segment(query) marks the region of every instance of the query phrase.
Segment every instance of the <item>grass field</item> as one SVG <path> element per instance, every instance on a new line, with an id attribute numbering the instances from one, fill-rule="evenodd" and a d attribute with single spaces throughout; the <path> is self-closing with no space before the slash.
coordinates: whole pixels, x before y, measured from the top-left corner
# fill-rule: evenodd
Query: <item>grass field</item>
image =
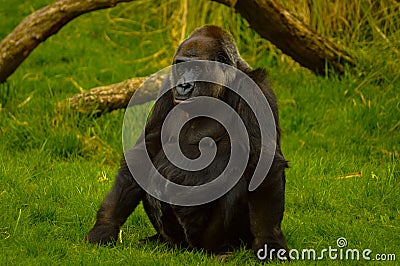
<path id="1" fill-rule="evenodd" d="M 95 220 L 95 213 L 101 201 L 111 186 L 122 155 L 121 131 L 124 111 L 116 111 L 97 118 L 81 117 L 71 112 L 58 113 L 56 103 L 85 89 L 118 82 L 131 77 L 148 75 L 168 65 L 180 40 L 195 28 L 205 23 L 215 23 L 233 31 L 242 55 L 252 66 L 266 67 L 279 103 L 284 156 L 291 162 L 287 174 L 286 207 L 283 229 L 291 249 L 315 249 L 318 253 L 325 248 L 337 248 L 336 241 L 340 236 L 346 238 L 349 249 L 372 249 L 371 259 L 377 254 L 396 254 L 396 261 L 374 261 L 328 260 L 327 255 L 320 265 L 398 265 L 400 258 L 400 40 L 399 13 L 400 5 L 397 1 L 381 0 L 382 12 L 376 15 L 368 5 L 369 1 L 342 1 L 356 9 L 359 2 L 364 15 L 353 23 L 323 23 L 324 9 L 314 1 L 314 17 L 302 11 L 305 6 L 293 4 L 295 11 L 317 29 L 348 48 L 358 59 L 358 68 L 349 72 L 343 77 L 317 77 L 299 66 L 249 29 L 240 17 L 227 9 L 206 1 L 178 1 L 157 5 L 149 1 L 139 1 L 120 5 L 113 9 L 94 12 L 76 19 L 36 49 L 0 89 L 0 265 L 112 265 L 218 265 L 217 259 L 200 251 L 192 251 L 151 244 L 140 244 L 138 240 L 155 233 L 141 205 L 122 228 L 122 242 L 113 247 L 100 247 L 87 244 L 83 239 Z M 4 38 L 25 16 L 52 1 L 0 0 L 0 39 Z M 250 265 L 258 263 L 251 251 L 238 249 L 226 265 Z M 292 265 L 312 265 L 318 262 L 299 260 Z M 179 15 L 181 11 L 192 16 L 190 21 Z M 346 25 L 353 26 L 346 35 Z"/>

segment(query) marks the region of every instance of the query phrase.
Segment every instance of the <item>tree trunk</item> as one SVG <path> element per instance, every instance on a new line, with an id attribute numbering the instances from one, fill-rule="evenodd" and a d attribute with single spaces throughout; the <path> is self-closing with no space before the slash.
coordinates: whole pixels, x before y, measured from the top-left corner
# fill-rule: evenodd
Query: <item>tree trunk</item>
<path id="1" fill-rule="evenodd" d="M 324 37 L 313 31 L 283 8 L 273 0 L 212 0 L 228 6 L 232 7 L 247 20 L 252 28 L 262 37 L 270 41 L 285 53 L 290 56 L 301 65 L 311 70 L 319 75 L 324 75 L 328 65 L 328 70 L 341 74 L 344 74 L 346 64 L 350 66 L 355 66 L 355 60 L 345 51 Z"/>
<path id="2" fill-rule="evenodd" d="M 41 42 L 45 41 L 50 36 L 58 32 L 62 27 L 75 18 L 85 13 L 96 10 L 113 7 L 120 2 L 129 2 L 133 0 L 85 0 L 81 1 L 77 0 L 60 0 L 33 13 L 24 19 L 0 44 L 0 83 L 3 83 Z"/>

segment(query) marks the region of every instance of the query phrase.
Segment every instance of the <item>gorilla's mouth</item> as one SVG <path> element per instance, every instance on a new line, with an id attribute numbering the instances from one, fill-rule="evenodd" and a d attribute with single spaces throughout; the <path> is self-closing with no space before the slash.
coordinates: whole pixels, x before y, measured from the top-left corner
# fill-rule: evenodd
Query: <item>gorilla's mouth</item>
<path id="1" fill-rule="evenodd" d="M 176 103 L 180 103 L 191 98 L 195 87 L 195 82 L 190 82 L 186 83 L 183 83 L 176 86 L 174 90 L 174 102 Z"/>

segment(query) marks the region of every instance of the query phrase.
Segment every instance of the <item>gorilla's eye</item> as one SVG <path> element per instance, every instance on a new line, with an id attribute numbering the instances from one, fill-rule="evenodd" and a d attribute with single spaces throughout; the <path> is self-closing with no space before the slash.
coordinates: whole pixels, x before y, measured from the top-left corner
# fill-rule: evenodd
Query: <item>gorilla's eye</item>
<path id="1" fill-rule="evenodd" d="M 184 63 L 185 61 L 186 60 L 178 59 L 175 61 L 175 64 Z"/>
<path id="2" fill-rule="evenodd" d="M 175 60 L 174 64 L 177 64 L 187 62 L 192 60 L 188 58 L 178 58 L 176 59 Z"/>

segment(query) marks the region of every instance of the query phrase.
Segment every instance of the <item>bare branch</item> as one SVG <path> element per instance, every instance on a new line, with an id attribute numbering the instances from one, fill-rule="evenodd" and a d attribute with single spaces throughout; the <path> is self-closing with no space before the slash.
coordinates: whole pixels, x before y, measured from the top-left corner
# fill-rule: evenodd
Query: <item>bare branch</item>
<path id="1" fill-rule="evenodd" d="M 24 19 L 0 44 L 0 83 L 3 83 L 41 42 L 45 41 L 47 38 L 56 33 L 65 25 L 70 21 L 83 14 L 96 10 L 114 7 L 117 3 L 124 2 L 130 2 L 134 0 L 87 0 L 83 1 L 71 0 L 60 0 L 33 13 Z"/>
<path id="2" fill-rule="evenodd" d="M 343 74 L 345 70 L 345 65 L 355 66 L 355 59 L 347 52 L 324 37 L 313 31 L 306 25 L 280 6 L 275 0 L 212 0 L 228 6 L 232 7 L 246 19 L 254 30 L 262 37 L 270 41 L 286 54 L 305 67 L 320 75 L 324 75 L 327 67 L 337 73 Z"/>

